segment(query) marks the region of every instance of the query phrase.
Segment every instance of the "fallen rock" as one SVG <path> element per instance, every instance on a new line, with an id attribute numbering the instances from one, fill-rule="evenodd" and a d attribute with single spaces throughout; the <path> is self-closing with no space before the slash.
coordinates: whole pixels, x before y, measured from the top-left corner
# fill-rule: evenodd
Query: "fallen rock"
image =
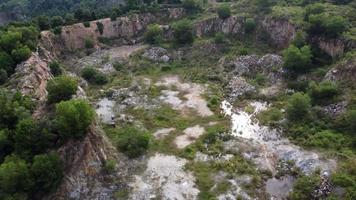
<path id="1" fill-rule="evenodd" d="M 233 101 L 242 96 L 246 95 L 250 95 L 256 92 L 256 88 L 248 83 L 246 81 L 244 78 L 238 76 L 234 76 L 229 82 L 226 88 L 227 88 L 228 99 L 231 101 Z"/>
<path id="2" fill-rule="evenodd" d="M 147 59 L 157 62 L 167 62 L 171 59 L 170 58 L 168 55 L 168 51 L 166 49 L 159 47 L 154 47 L 147 49 L 142 56 Z"/>

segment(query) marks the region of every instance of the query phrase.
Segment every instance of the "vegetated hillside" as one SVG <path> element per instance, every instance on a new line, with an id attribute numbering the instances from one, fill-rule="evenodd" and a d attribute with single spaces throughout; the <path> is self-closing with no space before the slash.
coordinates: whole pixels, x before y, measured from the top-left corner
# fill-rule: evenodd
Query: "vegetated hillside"
<path id="1" fill-rule="evenodd" d="M 51 17 L 43 15 L 27 23 L 13 23 L 1 28 L 0 43 L 0 114 L 0 199 L 203 199 L 289 199 L 298 200 L 321 199 L 356 199 L 356 181 L 355 167 L 356 121 L 356 68 L 355 1 L 313 1 L 265 0 L 223 2 L 186 0 L 179 5 L 159 6 L 150 2 L 129 1 L 127 8 L 102 10 L 101 14 L 83 9 L 75 10 L 73 17 L 62 17 L 68 13 L 56 13 Z M 53 4 L 47 10 L 64 9 Z M 39 11 L 38 14 L 53 14 Z"/>
<path id="2" fill-rule="evenodd" d="M 41 15 L 54 16 L 64 16 L 77 10 L 82 9 L 88 10 L 91 12 L 106 12 L 114 7 L 118 8 L 125 4 L 125 0 L 53 0 L 49 1 L 35 0 L 23 0 L 19 1 L 9 0 L 4 0 L 0 2 L 0 10 L 20 19 L 29 19 L 33 17 Z"/>

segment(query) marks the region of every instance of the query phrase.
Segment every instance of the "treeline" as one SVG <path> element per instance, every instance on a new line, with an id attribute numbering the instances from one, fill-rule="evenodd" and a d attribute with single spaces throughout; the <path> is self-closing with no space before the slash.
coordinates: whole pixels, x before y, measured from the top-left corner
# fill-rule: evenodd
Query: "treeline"
<path id="1" fill-rule="evenodd" d="M 14 199 L 18 200 L 35 199 L 41 199 L 42 196 L 56 189 L 61 182 L 63 175 L 63 164 L 62 160 L 55 150 L 69 140 L 83 138 L 86 134 L 95 116 L 95 113 L 91 106 L 84 100 L 70 100 L 72 96 L 77 90 L 77 81 L 71 77 L 59 76 L 49 81 L 47 88 L 48 92 L 48 105 L 53 111 L 38 120 L 32 118 L 34 108 L 34 104 L 29 97 L 24 96 L 17 92 L 11 92 L 5 89 L 0 90 L 0 102 L 2 106 L 0 112 L 0 199 Z"/>

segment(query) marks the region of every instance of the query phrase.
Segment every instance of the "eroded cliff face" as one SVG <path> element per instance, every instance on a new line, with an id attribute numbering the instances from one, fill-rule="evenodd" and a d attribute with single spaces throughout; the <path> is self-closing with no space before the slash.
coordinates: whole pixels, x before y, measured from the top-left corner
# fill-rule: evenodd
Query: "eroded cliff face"
<path id="1" fill-rule="evenodd" d="M 273 44 L 277 46 L 279 48 L 287 48 L 294 38 L 296 33 L 296 28 L 289 20 L 281 19 L 275 19 L 267 17 L 262 21 L 261 25 L 263 29 L 264 29 L 271 39 Z"/>
<path id="2" fill-rule="evenodd" d="M 244 24 L 244 18 L 235 16 L 232 16 L 226 19 L 222 19 L 218 17 L 214 17 L 202 20 L 195 23 L 193 27 L 195 35 L 199 37 L 211 35 L 213 35 L 216 33 L 221 32 L 225 34 L 243 34 L 244 32 L 243 26 Z"/>
<path id="3" fill-rule="evenodd" d="M 56 192 L 45 198 L 49 200 L 86 199 L 96 200 L 103 199 L 114 199 L 114 193 L 128 187 L 127 175 L 129 170 L 133 168 L 128 165 L 129 162 L 126 157 L 118 154 L 116 150 L 108 140 L 98 124 L 93 124 L 84 139 L 70 141 L 59 149 L 58 152 L 64 162 L 65 175 L 64 179 Z M 116 166 L 114 172 L 106 172 L 103 167 L 108 160 L 115 161 Z"/>
<path id="4" fill-rule="evenodd" d="M 159 20 L 176 19 L 182 17 L 185 13 L 184 9 L 180 8 L 170 8 L 154 14 L 151 13 L 135 14 L 128 16 L 118 18 L 114 21 L 109 18 L 102 19 L 90 22 L 90 27 L 86 27 L 81 23 L 63 27 L 61 35 L 61 39 L 65 48 L 71 50 L 80 49 L 85 47 L 85 40 L 88 39 L 92 40 L 96 45 L 100 42 L 97 40 L 101 37 L 106 38 L 118 38 L 122 39 L 127 43 L 136 43 L 137 37 L 141 35 L 145 29 L 147 25 L 154 22 L 158 22 Z M 98 23 L 102 23 L 104 28 L 101 34 L 98 28 Z"/>
<path id="5" fill-rule="evenodd" d="M 29 59 L 20 64 L 16 67 L 15 72 L 11 77 L 10 82 L 10 86 L 15 89 L 19 90 L 22 94 L 27 95 L 31 97 L 36 100 L 43 101 L 46 99 L 47 93 L 46 89 L 47 81 L 53 77 L 48 66 L 51 61 L 57 57 L 55 51 L 51 49 L 47 49 L 49 42 L 48 38 L 50 33 L 45 32 L 41 34 L 41 39 L 37 48 L 37 52 L 32 53 Z"/>

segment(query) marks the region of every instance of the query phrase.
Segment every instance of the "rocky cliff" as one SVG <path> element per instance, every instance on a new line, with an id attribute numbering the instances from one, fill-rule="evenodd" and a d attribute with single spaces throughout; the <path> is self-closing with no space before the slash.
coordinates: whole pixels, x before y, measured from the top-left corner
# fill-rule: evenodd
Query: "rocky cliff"
<path id="1" fill-rule="evenodd" d="M 289 20 L 281 19 L 276 19 L 268 17 L 263 20 L 262 21 L 261 25 L 263 29 L 267 32 L 271 39 L 273 44 L 274 44 L 279 48 L 285 48 L 289 46 L 290 42 L 294 39 L 296 32 L 296 28 Z"/>
<path id="2" fill-rule="evenodd" d="M 185 14 L 184 9 L 180 8 L 168 8 L 161 12 L 153 13 L 133 14 L 129 16 L 121 17 L 117 18 L 116 20 L 112 20 L 109 18 L 102 19 L 90 22 L 90 27 L 85 27 L 83 23 L 80 23 L 68 26 L 63 27 L 60 37 L 63 44 L 68 50 L 80 49 L 85 47 L 85 40 L 88 39 L 92 40 L 96 44 L 98 44 L 98 40 L 100 37 L 107 38 L 118 38 L 122 39 L 127 43 L 136 43 L 137 37 L 141 35 L 145 29 L 148 24 L 162 20 L 176 19 L 181 17 Z M 100 22 L 103 26 L 103 31 L 99 32 L 98 25 Z"/>

